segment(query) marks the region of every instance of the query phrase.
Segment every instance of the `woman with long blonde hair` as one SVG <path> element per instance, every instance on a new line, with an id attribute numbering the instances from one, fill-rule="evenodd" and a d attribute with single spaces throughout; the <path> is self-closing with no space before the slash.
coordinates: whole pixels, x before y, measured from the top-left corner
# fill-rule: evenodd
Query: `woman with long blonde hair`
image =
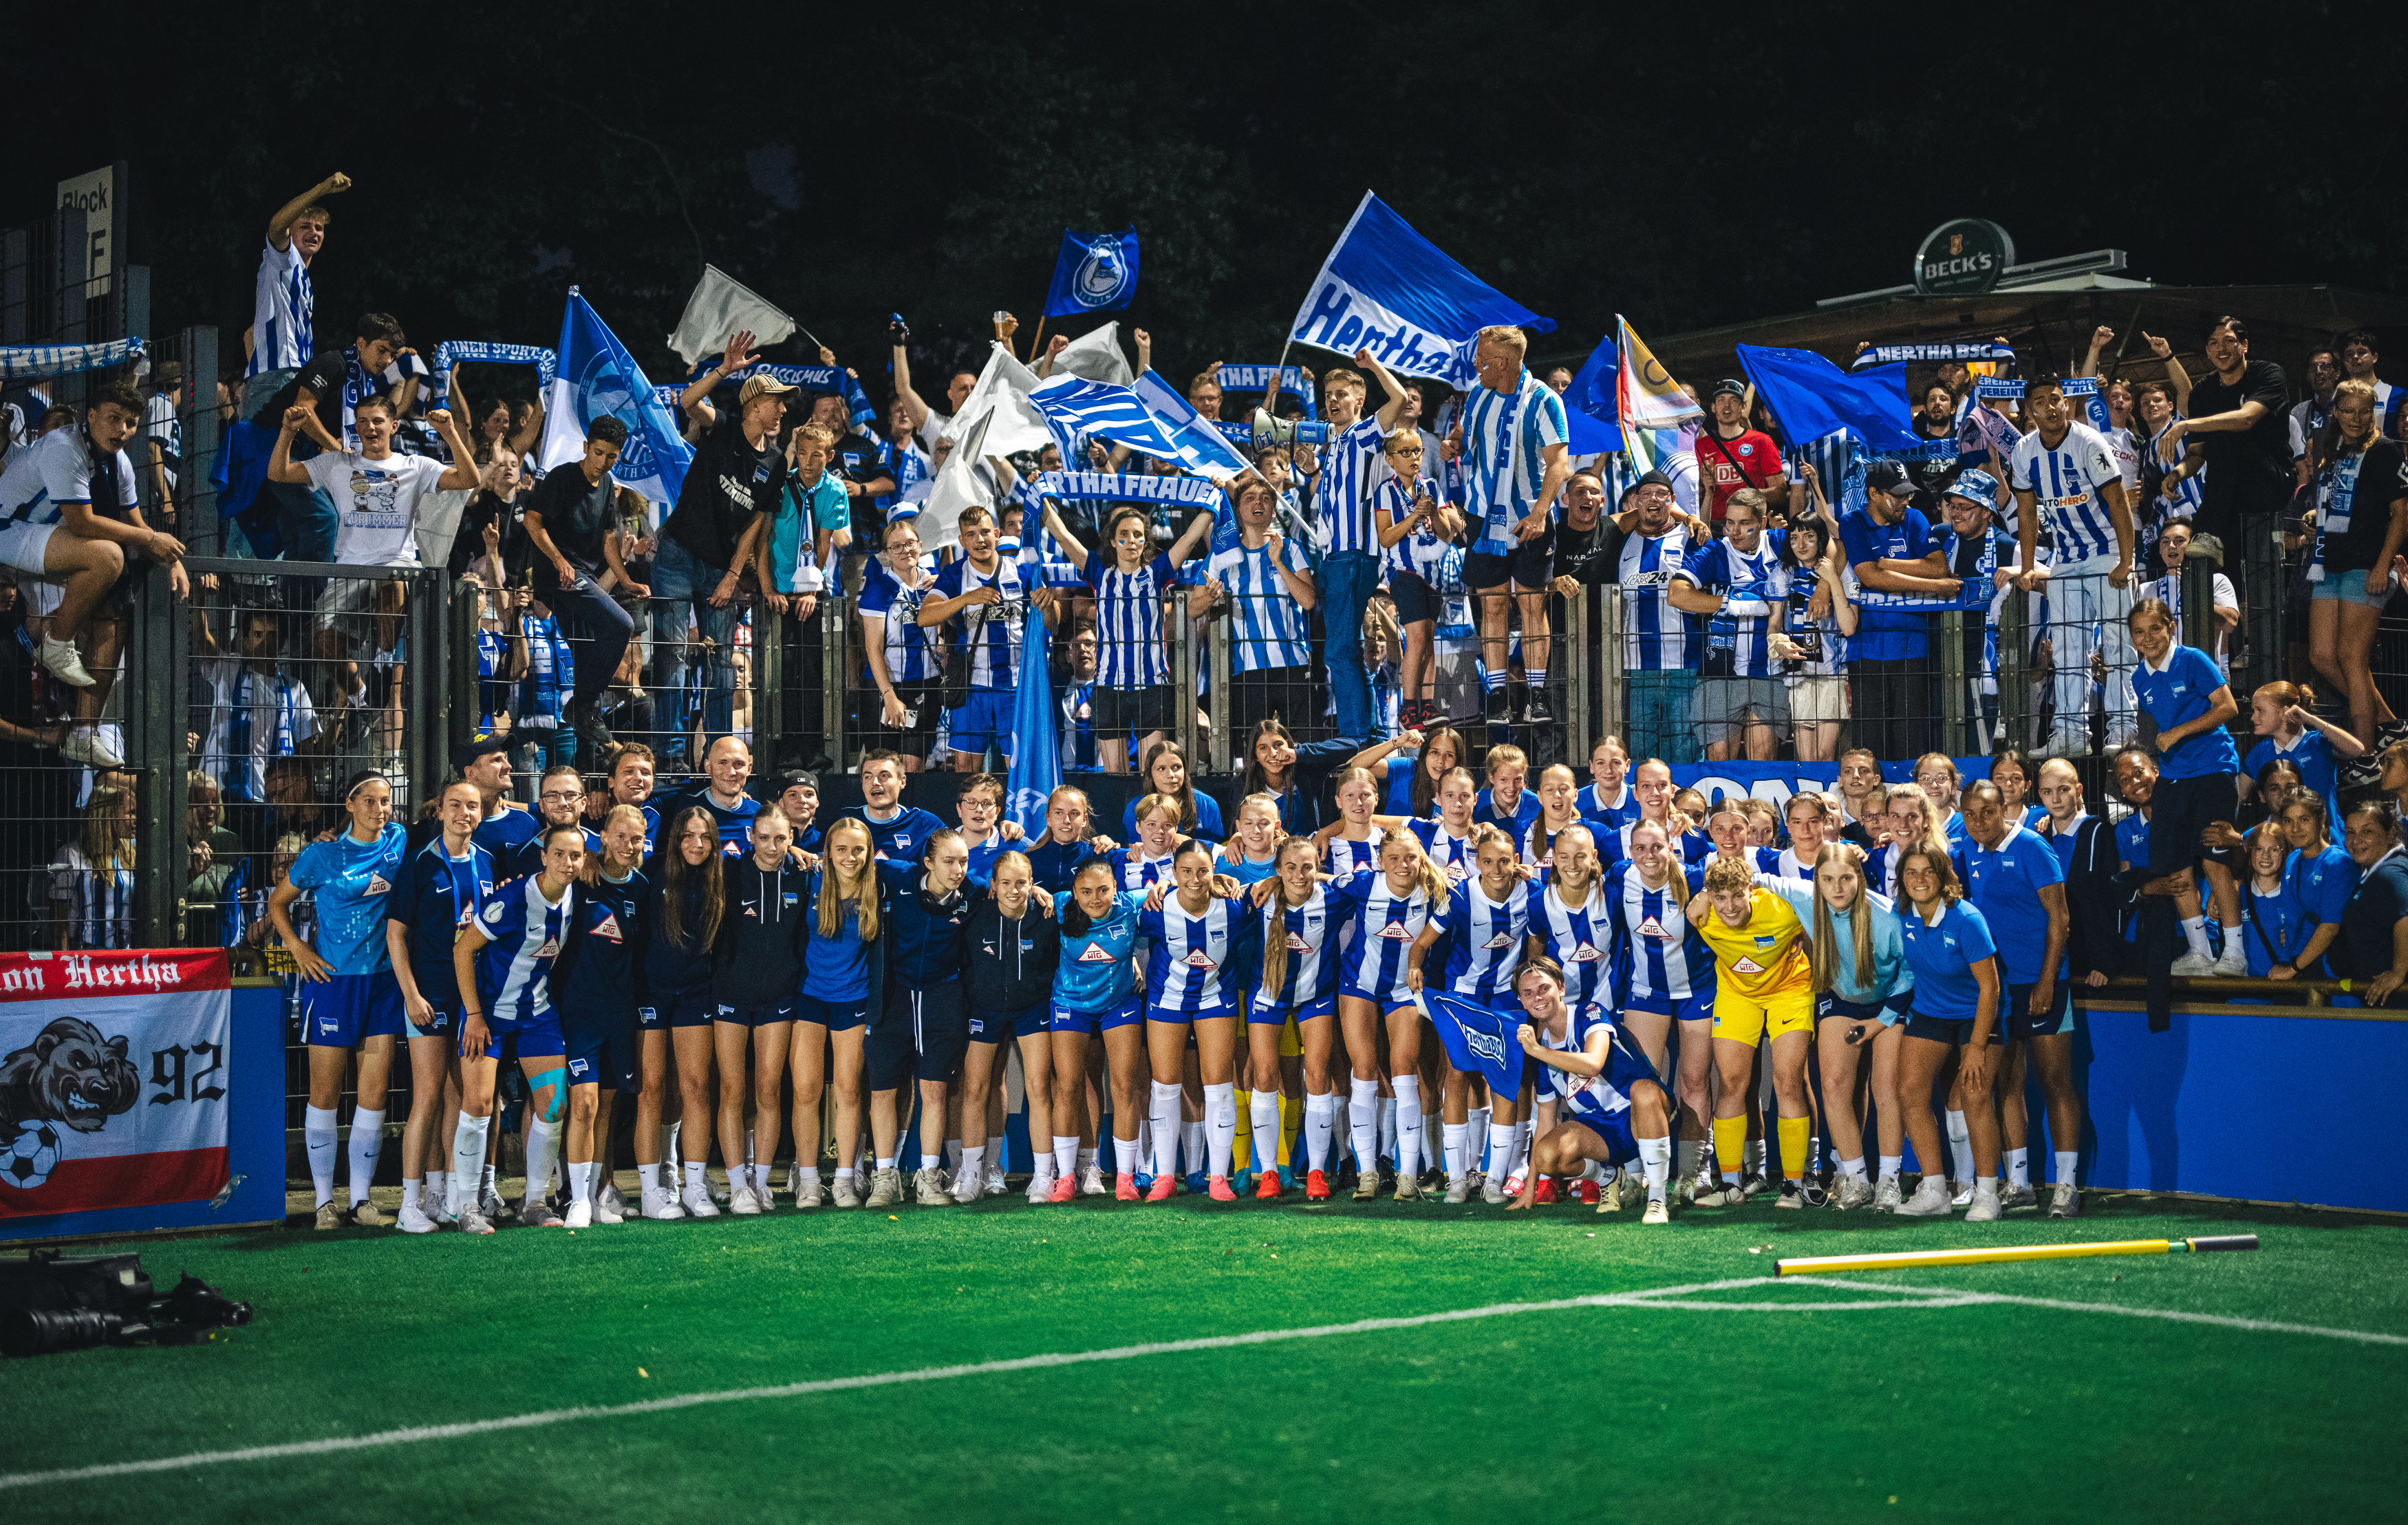
<path id="1" fill-rule="evenodd" d="M 1902 1158 L 1902 1124 L 1898 1102 L 1897 1082 L 1902 1019 L 1913 994 L 1914 974 L 1903 963 L 1902 927 L 1891 903 L 1868 888 L 1862 856 L 1852 843 L 1828 843 L 1815 857 L 1809 948 L 1815 997 L 1816 1042 L 1822 1079 L 1824 1129 L 1842 1175 L 1833 1205 L 1844 1211 L 1870 1204 L 1875 1211 L 1893 1212 L 1902 1200 L 1898 1175 Z M 1878 1182 L 1868 1178 L 1863 1157 L 1863 1126 L 1856 1095 L 1860 1057 L 1870 1052 L 1868 1101 L 1875 1110 L 1881 1140 Z"/>
<path id="2" fill-rule="evenodd" d="M 819 1206 L 820 1110 L 833 1047 L 835 1093 L 832 1123 L 839 1155 L 832 1198 L 838 1207 L 860 1206 L 855 1154 L 860 1141 L 865 1035 L 874 996 L 869 957 L 880 932 L 881 892 L 867 825 L 854 817 L 841 817 L 829 826 L 823 846 L 823 862 L 806 884 L 810 914 L 805 968 L 788 1063 L 795 1091 L 792 1115 L 796 1151 L 795 1193 L 798 1209 Z"/>

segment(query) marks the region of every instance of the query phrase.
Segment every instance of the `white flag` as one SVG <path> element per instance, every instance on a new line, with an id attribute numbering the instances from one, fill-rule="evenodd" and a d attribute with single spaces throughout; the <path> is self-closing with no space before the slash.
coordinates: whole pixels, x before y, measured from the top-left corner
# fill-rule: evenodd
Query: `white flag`
<path id="1" fill-rule="evenodd" d="M 959 432 L 959 441 L 938 471 L 935 482 L 913 524 L 924 551 L 931 552 L 958 543 L 957 522 L 962 511 L 972 503 L 992 509 L 996 501 L 991 473 L 984 466 L 985 455 L 991 453 L 992 424 L 1000 416 L 992 410 Z"/>
<path id="2" fill-rule="evenodd" d="M 1096 330 L 1073 341 L 1054 360 L 1053 374 L 1071 373 L 1095 381 L 1117 385 L 1129 385 L 1134 379 L 1134 372 L 1117 343 L 1117 322 L 1107 322 Z"/>
<path id="3" fill-rule="evenodd" d="M 1007 455 L 1022 451 L 1038 450 L 1054 439 L 1043 415 L 1027 397 L 1039 380 L 1001 343 L 994 343 L 988 361 L 972 391 L 943 433 L 956 441 L 968 438 L 968 430 L 982 418 L 992 417 L 982 454 Z"/>
<path id="4" fill-rule="evenodd" d="M 667 338 L 668 346 L 692 367 L 709 356 L 720 354 L 735 333 L 749 329 L 753 334 L 755 348 L 764 348 L 790 338 L 797 330 L 796 321 L 737 281 L 707 264 L 702 277 L 692 293 L 677 329 Z"/>

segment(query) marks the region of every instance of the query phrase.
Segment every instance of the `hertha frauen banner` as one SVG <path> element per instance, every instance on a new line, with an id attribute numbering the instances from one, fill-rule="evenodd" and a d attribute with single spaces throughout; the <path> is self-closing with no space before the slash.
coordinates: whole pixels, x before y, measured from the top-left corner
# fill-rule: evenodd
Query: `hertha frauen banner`
<path id="1" fill-rule="evenodd" d="M 230 989 L 226 956 L 220 949 L 0 955 L 0 1216 L 24 1216 L 208 1200 L 228 1180 Z"/>

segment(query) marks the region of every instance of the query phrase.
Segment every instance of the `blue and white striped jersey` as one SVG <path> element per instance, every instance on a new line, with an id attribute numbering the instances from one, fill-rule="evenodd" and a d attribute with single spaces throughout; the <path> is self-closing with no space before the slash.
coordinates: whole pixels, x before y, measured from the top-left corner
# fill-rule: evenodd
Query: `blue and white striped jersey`
<path id="1" fill-rule="evenodd" d="M 1605 1067 L 1597 1076 L 1583 1078 L 1559 1071 L 1554 1072 L 1562 1114 L 1584 1121 L 1606 1122 L 1628 1111 L 1632 1102 L 1625 1086 L 1634 1084 L 1643 1059 L 1628 1034 L 1615 1030 L 1614 1049 Z M 1615 1028 L 1609 1011 L 1601 1002 L 1590 1001 L 1576 1005 L 1570 1025 L 1568 1049 L 1585 1051 L 1590 1034 L 1598 1027 Z"/>
<path id="2" fill-rule="evenodd" d="M 1575 1009 L 1606 994 L 1614 945 L 1613 923 L 1605 896 L 1605 878 L 1601 874 L 1591 882 L 1586 899 L 1577 905 L 1567 904 L 1556 886 L 1550 885 L 1540 894 L 1532 930 L 1545 941 L 1547 956 L 1562 967 L 1566 979 L 1565 1000 Z"/>
<path id="3" fill-rule="evenodd" d="M 1702 889 L 1702 870 L 1693 868 L 1668 879 L 1661 889 L 1648 889 L 1635 864 L 1625 861 L 1609 870 L 1605 897 L 1612 920 L 1614 1008 L 1625 1011 L 1635 1001 L 1652 1007 L 1711 998 L 1715 990 L 1713 955 L 1683 913 L 1688 899 Z"/>
<path id="4" fill-rule="evenodd" d="M 1542 813 L 1522 834 L 1517 844 L 1518 855 L 1522 861 L 1540 870 L 1539 883 L 1545 884 L 1552 881 L 1553 851 L 1559 830 L 1549 826 Z M 1591 828 L 1594 835 L 1594 825 L 1584 819 L 1570 824 Z"/>
<path id="5" fill-rule="evenodd" d="M 2062 563 L 2116 554 L 2117 543 L 2104 491 L 2110 484 L 2121 491 L 2121 473 L 2110 446 L 2096 431 L 2083 424 L 2069 424 L 2065 435 L 2053 449 L 2043 443 L 2038 429 L 2025 435 L 2015 444 L 2010 455 L 2010 487 L 2017 493 L 2031 492 L 2037 509 L 2053 536 L 2056 559 Z"/>
<path id="6" fill-rule="evenodd" d="M 1271 937 L 1283 937 L 1286 943 L 1285 977 L 1279 990 L 1270 989 L 1266 977 L 1257 979 L 1254 1005 L 1295 1006 L 1326 999 L 1335 992 L 1340 960 L 1338 934 L 1348 919 L 1352 908 L 1330 894 L 1328 886 L 1317 884 L 1304 906 L 1289 908 L 1276 892 L 1261 911 L 1261 932 L 1266 949 Z"/>
<path id="7" fill-rule="evenodd" d="M 939 571 L 930 597 L 948 600 L 982 587 L 996 587 L 1003 595 L 1003 602 L 967 609 L 945 623 L 953 639 L 968 641 L 971 658 L 970 687 L 980 689 L 1010 689 L 1017 686 L 1020 647 L 1027 611 L 1027 587 L 1016 560 L 999 558 L 993 573 L 981 573 L 966 556 L 958 556 Z"/>
<path id="8" fill-rule="evenodd" d="M 1499 554 L 1513 548 L 1512 526 L 1536 511 L 1543 477 L 1545 449 L 1568 441 L 1568 423 L 1561 397 L 1525 368 L 1520 373 L 1514 391 L 1505 394 L 1476 384 L 1463 397 L 1463 451 L 1468 516 L 1480 529 L 1475 551 Z"/>
<path id="9" fill-rule="evenodd" d="M 1630 835 L 1640 818 L 1635 815 L 1630 820 L 1612 829 L 1598 841 L 1600 856 L 1608 865 L 1631 861 Z M 1670 844 L 1675 853 L 1687 864 L 1695 865 L 1702 862 L 1713 854 L 1712 839 L 1701 829 L 1691 831 Z"/>
<path id="10" fill-rule="evenodd" d="M 1175 853 L 1167 853 L 1157 857 L 1148 857 L 1141 843 L 1112 850 L 1107 856 L 1114 874 L 1116 887 L 1121 890 L 1141 892 L 1157 882 L 1169 885 L 1174 883 L 1173 870 Z"/>
<path id="11" fill-rule="evenodd" d="M 1529 934 L 1533 904 L 1541 890 L 1526 881 L 1515 880 L 1503 901 L 1491 900 L 1476 878 L 1454 887 L 1443 917 L 1450 939 L 1446 988 L 1455 994 L 1484 1001 L 1508 994 Z"/>
<path id="12" fill-rule="evenodd" d="M 1435 589 L 1441 583 L 1441 565 L 1450 545 L 1425 521 L 1403 538 L 1379 552 L 1383 571 L 1391 575 L 1400 571 L 1413 573 Z M 1416 496 L 1426 496 L 1435 503 L 1444 502 L 1439 484 L 1427 475 L 1417 478 L 1410 490 L 1402 480 L 1392 475 L 1382 482 L 1372 494 L 1374 525 L 1383 529 L 1400 524 L 1410 517 Z"/>
<path id="13" fill-rule="evenodd" d="M 1369 827 L 1368 839 L 1358 842 L 1349 840 L 1341 834 L 1330 839 L 1325 857 L 1322 870 L 1340 879 L 1358 870 L 1377 869 L 1381 844 L 1384 839 L 1383 829 L 1375 825 Z"/>
<path id="14" fill-rule="evenodd" d="M 1796 879 L 1811 882 L 1814 875 L 1814 863 L 1800 858 L 1793 848 L 1777 849 L 1767 847 L 1754 850 L 1758 871 L 1787 879 Z"/>
<path id="15" fill-rule="evenodd" d="M 1381 553 L 1372 526 L 1370 482 L 1381 467 L 1383 438 L 1376 417 L 1364 417 L 1324 447 L 1321 471 L 1315 485 L 1315 517 L 1324 554 L 1355 552 L 1379 556 Z"/>
<path id="16" fill-rule="evenodd" d="M 1741 553 L 1729 539 L 1716 539 L 1694 552 L 1673 577 L 1703 591 L 1724 593 L 1727 601 L 1756 600 L 1775 608 L 1786 604 L 1790 571 L 1782 562 L 1774 533 L 1761 534 L 1755 553 Z M 1779 672 L 1768 644 L 1770 614 L 1741 616 L 1716 612 L 1709 621 L 1701 674 L 1710 677 L 1769 678 Z"/>
<path id="17" fill-rule="evenodd" d="M 1617 563 L 1615 579 L 1624 591 L 1626 667 L 1627 670 L 1672 671 L 1695 668 L 1697 658 L 1693 647 L 1698 632 L 1691 617 L 1672 607 L 1664 591 L 1690 555 L 1687 528 L 1675 524 L 1663 537 L 1652 539 L 1634 533 L 1624 540 Z"/>
<path id="18" fill-rule="evenodd" d="M 1627 772 L 1618 798 L 1609 800 L 1601 795 L 1601 786 L 1594 783 L 1582 786 L 1576 797 L 1576 808 L 1584 820 L 1616 828 L 1639 818 L 1639 808 Z"/>
<path id="19" fill-rule="evenodd" d="M 1147 971 L 1148 1002 L 1151 1012 L 1193 1016 L 1225 1015 L 1234 1006 L 1243 977 L 1240 957 L 1254 911 L 1244 898 L 1213 898 L 1200 914 L 1190 914 L 1175 896 L 1167 896 L 1160 910 L 1140 911 L 1139 930 L 1152 944 Z"/>
<path id="20" fill-rule="evenodd" d="M 136 892 L 136 874 L 113 857 L 107 867 L 97 866 L 87 857 L 79 842 L 69 842 L 61 846 L 58 858 L 50 865 L 52 902 L 65 902 L 68 924 L 79 947 L 99 949 L 122 949 L 133 946 L 133 903 Z"/>
<path id="21" fill-rule="evenodd" d="M 565 886 L 557 903 L 544 899 L 537 875 L 529 875 L 498 885 L 479 914 L 479 925 L 489 943 L 480 954 L 480 985 L 489 1021 L 495 1024 L 538 1017 L 552 1010 L 549 975 L 567 929 L 577 893 L 574 882 Z"/>
<path id="22" fill-rule="evenodd" d="M 1406 983 L 1406 953 L 1427 925 L 1434 910 L 1428 896 L 1418 884 L 1402 897 L 1393 892 L 1383 872 L 1364 872 L 1324 887 L 1345 902 L 1353 916 L 1341 963 L 1342 990 L 1386 1005 L 1410 1004 L 1413 996 Z"/>
<path id="23" fill-rule="evenodd" d="M 314 293 L 308 266 L 297 247 L 290 243 L 280 252 L 271 243 L 265 244 L 255 286 L 252 354 L 245 373 L 252 377 L 272 370 L 299 368 L 308 363 L 313 348 Z"/>
<path id="24" fill-rule="evenodd" d="M 1231 667 L 1236 673 L 1307 665 L 1310 657 L 1305 613 L 1274 564 L 1268 545 L 1249 549 L 1242 542 L 1213 554 L 1208 569 L 1227 590 L 1233 624 Z M 1310 578 L 1310 567 L 1300 547 L 1294 540 L 1282 538 L 1279 564 L 1295 574 Z"/>
<path id="25" fill-rule="evenodd" d="M 1477 873 L 1475 837 L 1469 833 L 1459 837 L 1453 834 L 1441 819 L 1426 818 L 1410 821 L 1408 828 L 1421 843 L 1425 853 L 1454 885 Z"/>
<path id="26" fill-rule="evenodd" d="M 528 669 L 521 683 L 519 725 L 540 728 L 558 728 L 562 717 L 565 693 L 573 688 L 573 655 L 560 636 L 553 617 L 522 614 L 522 630 L 528 655 Z"/>
<path id="27" fill-rule="evenodd" d="M 1126 689 L 1151 686 L 1168 682 L 1168 669 L 1162 633 L 1163 598 L 1176 583 L 1176 571 L 1166 554 L 1157 554 L 1133 572 L 1123 573 L 1109 551 L 1091 552 L 1080 582 L 1094 592 L 1098 649 L 1096 683 L 1105 688 Z"/>
<path id="28" fill-rule="evenodd" d="M 858 601 L 859 611 L 864 615 L 879 615 L 883 621 L 882 658 L 890 683 L 919 683 L 936 679 L 940 673 L 939 648 L 931 641 L 932 631 L 916 624 L 919 607 L 934 590 L 934 579 L 914 588 L 904 588 L 882 559 L 874 558 L 867 563 Z"/>

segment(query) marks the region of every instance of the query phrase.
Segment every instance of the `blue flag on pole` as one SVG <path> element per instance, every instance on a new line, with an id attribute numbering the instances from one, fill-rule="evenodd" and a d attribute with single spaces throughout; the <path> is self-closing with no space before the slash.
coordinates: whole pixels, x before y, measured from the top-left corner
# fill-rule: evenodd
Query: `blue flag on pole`
<path id="1" fill-rule="evenodd" d="M 1612 338 L 1607 336 L 1575 375 L 1565 395 L 1569 452 L 1573 456 L 1620 453 L 1623 444 L 1617 404 L 1618 352 Z"/>
<path id="2" fill-rule="evenodd" d="M 659 399 L 640 367 L 573 285 L 568 293 L 538 462 L 547 471 L 582 458 L 587 424 L 603 416 L 618 417 L 628 428 L 624 449 L 611 474 L 622 483 L 654 502 L 675 503 L 693 451 L 681 436 L 672 409 Z"/>
<path id="3" fill-rule="evenodd" d="M 1133 226 L 1124 233 L 1084 234 L 1066 229 L 1044 308 L 1045 316 L 1055 317 L 1126 308 L 1133 296 L 1139 275 L 1139 239 Z"/>
<path id="4" fill-rule="evenodd" d="M 1013 718 L 1017 744 L 1007 776 L 1006 817 L 1019 822 L 1027 842 L 1041 841 L 1047 829 L 1046 804 L 1051 792 L 1063 783 L 1059 746 L 1059 720 L 1054 701 L 1049 665 L 1049 637 L 1041 612 L 1031 607 L 1026 615 Z"/>
<path id="5" fill-rule="evenodd" d="M 1883 367 L 1850 373 L 1814 352 L 1742 344 L 1736 346 L 1742 365 L 1790 441 L 1802 442 L 1844 430 L 1875 452 L 1921 444 L 1912 427 L 1900 367 L 1898 374 Z"/>
<path id="6" fill-rule="evenodd" d="M 1464 998 L 1426 988 L 1415 998 L 1422 1011 L 1432 1021 L 1457 1072 L 1482 1073 L 1496 1091 L 1508 1096 L 1518 1094 L 1525 1055 L 1514 1034 L 1525 1018 L 1516 1000 L 1511 1011 L 1497 1011 Z"/>
<path id="7" fill-rule="evenodd" d="M 1511 324 L 1542 333 L 1556 325 L 1490 287 L 1414 230 L 1369 191 L 1318 273 L 1292 325 L 1290 340 L 1349 355 L 1367 347 L 1392 371 L 1469 387 L 1476 377 L 1470 363 L 1470 343 L 1482 327 Z"/>
<path id="8" fill-rule="evenodd" d="M 1181 450 L 1180 461 L 1191 471 L 1218 478 L 1244 472 L 1249 466 L 1217 426 L 1207 422 L 1166 380 L 1149 368 L 1130 383 L 1140 403 L 1165 424 Z"/>

